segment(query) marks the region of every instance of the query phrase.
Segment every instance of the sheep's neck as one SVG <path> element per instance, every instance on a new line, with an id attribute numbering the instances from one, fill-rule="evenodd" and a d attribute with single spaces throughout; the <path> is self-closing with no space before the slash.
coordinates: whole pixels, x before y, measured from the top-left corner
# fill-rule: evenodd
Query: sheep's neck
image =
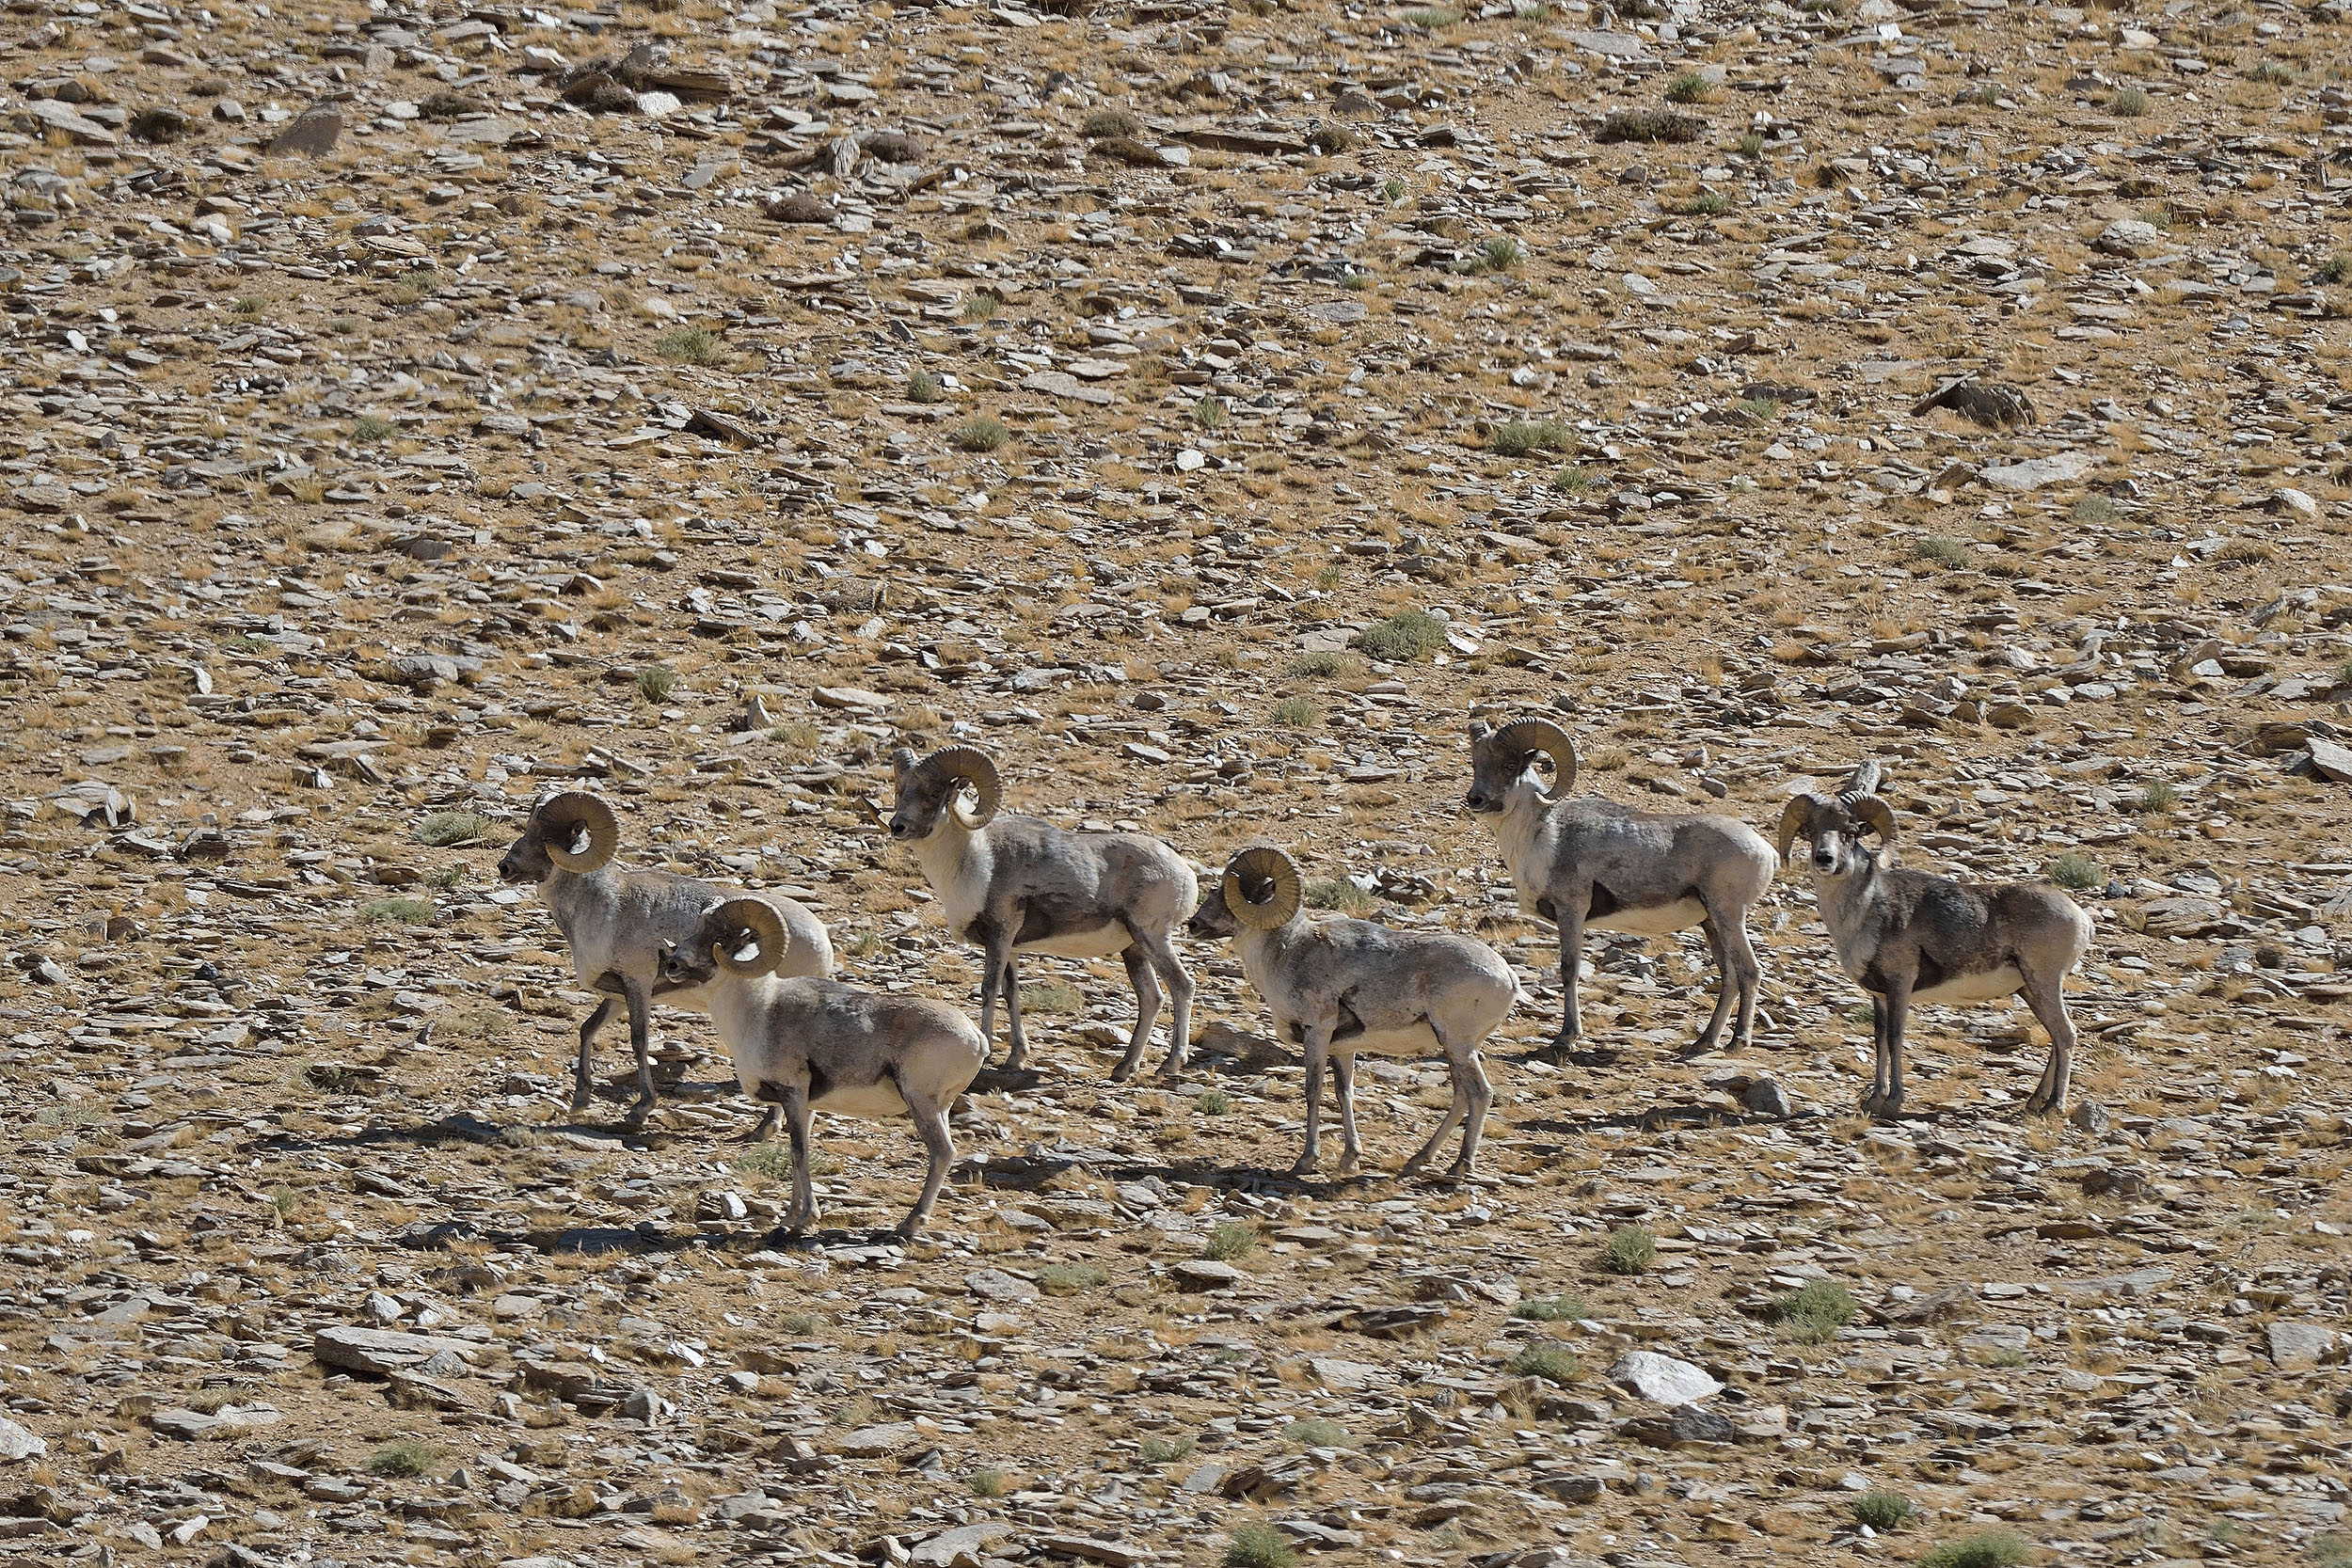
<path id="1" fill-rule="evenodd" d="M 1547 799 L 1541 784 L 1531 770 L 1515 783 L 1506 795 L 1502 811 L 1485 819 L 1525 905 L 1542 890 L 1547 867 L 1540 863 L 1537 851 L 1554 803 Z"/>
<path id="2" fill-rule="evenodd" d="M 568 943 L 574 940 L 584 917 L 596 911 L 609 914 L 617 905 L 615 867 L 608 865 L 591 873 L 575 873 L 558 867 L 539 884 L 538 894 Z"/>
<path id="3" fill-rule="evenodd" d="M 1864 857 L 1860 868 L 1841 876 L 1814 875 L 1817 899 L 1841 965 L 1849 975 L 1858 977 L 1870 968 L 1885 935 L 1885 911 L 1883 905 L 1884 858 L 1883 853 Z"/>
<path id="4" fill-rule="evenodd" d="M 947 814 L 936 831 L 914 848 L 918 865 L 942 904 L 943 915 L 951 934 L 960 937 L 985 906 L 990 862 L 981 832 L 964 828 Z"/>

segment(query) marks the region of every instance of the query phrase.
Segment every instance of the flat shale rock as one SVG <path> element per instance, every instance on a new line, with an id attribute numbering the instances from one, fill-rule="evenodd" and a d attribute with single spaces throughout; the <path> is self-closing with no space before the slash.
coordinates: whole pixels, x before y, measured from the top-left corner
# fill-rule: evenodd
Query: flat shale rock
<path id="1" fill-rule="evenodd" d="M 381 1375 L 417 1367 L 444 1353 L 469 1363 L 485 1348 L 472 1341 L 381 1329 L 343 1326 L 319 1329 L 314 1338 L 314 1354 L 321 1364 Z"/>
<path id="2" fill-rule="evenodd" d="M 2267 1325 L 2265 1331 L 2268 1354 L 2273 1365 L 2284 1371 L 2305 1371 L 2314 1370 L 2334 1352 L 2340 1339 L 2337 1331 L 2308 1323 L 2281 1322 Z"/>
<path id="3" fill-rule="evenodd" d="M 1722 1391 L 1723 1386 L 1698 1366 L 1653 1352 L 1634 1351 L 1622 1355 L 1609 1368 L 1609 1381 L 1655 1403 L 1675 1406 L 1706 1400 Z"/>

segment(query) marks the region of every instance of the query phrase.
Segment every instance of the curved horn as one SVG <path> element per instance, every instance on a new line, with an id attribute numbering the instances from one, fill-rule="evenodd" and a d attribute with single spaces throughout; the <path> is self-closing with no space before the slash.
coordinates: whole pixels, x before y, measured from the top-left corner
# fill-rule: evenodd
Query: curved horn
<path id="1" fill-rule="evenodd" d="M 1499 745 L 1546 755 L 1554 764 L 1555 777 L 1552 787 L 1543 798 L 1546 801 L 1565 797 L 1572 790 L 1579 771 L 1579 758 L 1572 739 L 1561 726 L 1546 719 L 1530 717 L 1514 720 L 1495 732 L 1494 738 Z"/>
<path id="2" fill-rule="evenodd" d="M 1790 850 L 1797 836 L 1805 830 L 1813 813 L 1823 801 L 1815 791 L 1804 790 L 1790 799 L 1785 807 L 1777 829 L 1775 848 L 1783 866 L 1788 863 Z"/>
<path id="3" fill-rule="evenodd" d="M 1882 775 L 1881 764 L 1874 759 L 1861 763 L 1840 795 L 1850 802 L 1875 794 Z"/>
<path id="4" fill-rule="evenodd" d="M 620 835 L 619 822 L 613 809 L 597 796 L 584 791 L 566 791 L 550 797 L 534 809 L 533 821 L 540 828 L 548 858 L 560 868 L 577 874 L 593 873 L 611 862 L 617 850 Z M 569 847 L 576 832 L 585 827 L 589 841 L 584 853 L 576 853 Z"/>
<path id="5" fill-rule="evenodd" d="M 920 765 L 944 776 L 968 784 L 977 796 L 977 805 L 967 810 L 962 803 L 960 790 L 950 808 L 961 827 L 976 832 L 994 817 L 1002 802 L 1001 782 L 995 766 L 984 752 L 970 747 L 950 747 L 934 752 Z"/>
<path id="6" fill-rule="evenodd" d="M 1893 813 L 1887 802 L 1874 794 L 1868 794 L 1851 803 L 1851 808 L 1858 818 L 1876 832 L 1883 843 L 1891 845 L 1896 839 L 1896 826 Z"/>
<path id="7" fill-rule="evenodd" d="M 711 936 L 710 950 L 714 961 L 728 974 L 748 978 L 773 973 L 790 947 L 790 937 L 780 913 L 771 904 L 755 897 L 738 897 L 713 907 L 704 915 L 704 930 Z M 740 956 L 748 943 L 752 950 L 748 958 Z"/>
<path id="8" fill-rule="evenodd" d="M 1227 908 L 1241 925 L 1254 929 L 1268 930 L 1286 925 L 1296 914 L 1302 903 L 1303 890 L 1299 870 L 1284 850 L 1266 845 L 1245 849 L 1233 858 L 1225 871 L 1222 887 Z M 1251 901 L 1245 893 L 1244 878 L 1270 879 L 1273 887 L 1264 904 Z"/>

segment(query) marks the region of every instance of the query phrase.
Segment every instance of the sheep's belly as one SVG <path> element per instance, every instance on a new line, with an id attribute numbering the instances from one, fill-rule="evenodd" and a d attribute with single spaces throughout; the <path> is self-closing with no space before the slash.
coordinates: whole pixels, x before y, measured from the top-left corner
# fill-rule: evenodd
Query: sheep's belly
<path id="1" fill-rule="evenodd" d="M 1133 938 L 1125 927 L 1114 923 L 1089 930 L 1067 932 L 1049 938 L 1019 944 L 1015 951 L 1077 958 L 1104 958 L 1120 954 L 1131 944 Z"/>
<path id="2" fill-rule="evenodd" d="M 858 1117 L 890 1117 L 907 1115 L 908 1106 L 893 1082 L 886 1078 L 873 1085 L 833 1087 L 823 1097 L 811 1101 L 815 1109 L 833 1115 Z"/>
<path id="3" fill-rule="evenodd" d="M 1646 935 L 1661 935 L 1687 929 L 1700 924 L 1706 916 L 1704 905 L 1696 898 L 1683 898 L 1673 903 L 1643 909 L 1619 909 L 1605 916 L 1588 919 L 1587 928 Z"/>
<path id="4" fill-rule="evenodd" d="M 1433 1029 L 1424 1022 L 1398 1029 L 1369 1031 L 1333 1043 L 1334 1053 L 1368 1053 L 1378 1055 L 1424 1057 L 1439 1053 L 1440 1048 Z"/>
<path id="5" fill-rule="evenodd" d="M 2006 965 L 1992 971 L 1950 976 L 1933 988 L 1914 990 L 1911 1000 L 1915 1003 L 1976 1003 L 2006 998 L 2017 992 L 2023 986 L 2022 973 L 2013 965 Z"/>

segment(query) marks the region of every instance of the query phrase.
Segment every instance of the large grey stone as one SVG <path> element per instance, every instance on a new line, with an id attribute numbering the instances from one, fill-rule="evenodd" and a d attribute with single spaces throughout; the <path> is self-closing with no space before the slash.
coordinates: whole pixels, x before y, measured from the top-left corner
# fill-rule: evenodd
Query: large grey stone
<path id="1" fill-rule="evenodd" d="M 2275 1367 L 2281 1370 L 2297 1371 L 2315 1370 L 2335 1347 L 2338 1336 L 2332 1331 L 2315 1324 L 2297 1322 L 2278 1322 L 2267 1325 L 2268 1353 Z"/>
<path id="2" fill-rule="evenodd" d="M 957 1527 L 933 1536 L 912 1548 L 911 1561 L 917 1568 L 977 1568 L 988 1555 L 987 1547 L 1013 1533 L 1011 1526 L 1000 1521 L 986 1521 Z"/>
<path id="3" fill-rule="evenodd" d="M 1311 1357 L 1310 1366 L 1314 1376 L 1325 1387 L 1337 1391 L 1359 1391 L 1386 1378 L 1386 1370 L 1380 1366 L 1330 1357 Z"/>
<path id="4" fill-rule="evenodd" d="M 2111 222 L 2094 241 L 2094 248 L 2104 253 L 2130 258 L 2135 258 L 2153 250 L 2163 238 L 2163 232 L 2153 224 L 2140 219 L 2125 218 Z"/>
<path id="5" fill-rule="evenodd" d="M 15 1462 L 42 1456 L 46 1450 L 45 1440 L 10 1418 L 0 1418 L 0 1462 Z"/>
<path id="6" fill-rule="evenodd" d="M 1637 1351 L 1624 1354 L 1610 1369 L 1609 1381 L 1654 1402 L 1670 1406 L 1685 1404 L 1708 1398 L 1722 1391 L 1722 1386 L 1703 1369 L 1685 1361 L 1652 1352 Z"/>
<path id="7" fill-rule="evenodd" d="M 355 1326 L 335 1326 L 318 1330 L 314 1341 L 314 1354 L 322 1364 L 382 1375 L 392 1370 L 413 1369 L 446 1351 L 469 1364 L 483 1347 L 467 1340 Z"/>
<path id="8" fill-rule="evenodd" d="M 2076 479 L 2096 466 L 2097 458 L 2091 453 L 2074 451 L 2009 464 L 1989 466 L 1981 470 L 1981 480 L 1994 487 L 2018 492 L 2026 492 Z"/>
<path id="9" fill-rule="evenodd" d="M 852 1432 L 842 1440 L 841 1450 L 845 1455 L 855 1457 L 875 1457 L 906 1451 L 924 1442 L 924 1433 L 910 1420 L 875 1425 Z"/>
<path id="10" fill-rule="evenodd" d="M 1037 1300 L 1040 1293 L 1036 1286 L 1004 1271 L 992 1269 L 972 1272 L 965 1275 L 964 1284 L 969 1293 L 985 1300 L 1000 1303 L 1025 1303 Z"/>

